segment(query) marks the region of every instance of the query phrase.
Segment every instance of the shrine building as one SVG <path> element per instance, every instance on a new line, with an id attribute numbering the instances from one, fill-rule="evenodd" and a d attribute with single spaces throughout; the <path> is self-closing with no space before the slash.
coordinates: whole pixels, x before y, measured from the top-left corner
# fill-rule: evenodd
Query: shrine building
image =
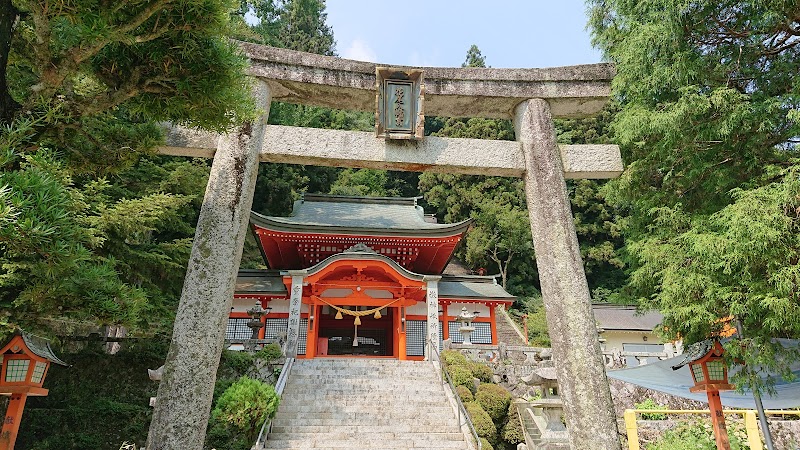
<path id="1" fill-rule="evenodd" d="M 269 217 L 251 212 L 250 225 L 268 269 L 239 271 L 225 339 L 235 341 L 251 338 L 248 310 L 257 302 L 270 311 L 261 319 L 265 325 L 260 331 L 260 339 L 275 339 L 288 333 L 288 342 L 296 347 L 297 358 L 341 356 L 375 357 L 416 360 L 425 358 L 429 323 L 434 327 L 438 318 L 439 342 L 448 339 L 461 344 L 459 315 L 464 308 L 478 316 L 473 320 L 472 344 L 496 345 L 498 341 L 495 313 L 496 306 L 508 306 L 516 299 L 501 287 L 492 276 L 458 275 L 448 273 L 447 266 L 470 224 L 470 220 L 452 224 L 438 224 L 433 216 L 426 216 L 415 198 L 360 197 L 307 194 L 295 202 L 291 217 Z M 291 317 L 299 318 L 299 323 L 292 323 Z M 293 324 L 297 333 L 292 337 Z"/>

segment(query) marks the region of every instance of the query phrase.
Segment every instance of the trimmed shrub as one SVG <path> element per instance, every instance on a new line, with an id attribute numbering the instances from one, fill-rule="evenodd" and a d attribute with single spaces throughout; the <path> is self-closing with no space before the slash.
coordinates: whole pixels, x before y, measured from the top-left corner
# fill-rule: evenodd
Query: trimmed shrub
<path id="1" fill-rule="evenodd" d="M 445 350 L 441 352 L 441 358 L 445 365 L 450 366 L 468 366 L 469 362 L 463 354 L 458 351 L 454 350 Z"/>
<path id="2" fill-rule="evenodd" d="M 447 370 L 455 386 L 463 386 L 473 393 L 474 389 L 473 376 L 471 371 L 468 368 L 460 366 L 449 366 Z"/>
<path id="3" fill-rule="evenodd" d="M 260 350 L 256 354 L 256 358 L 264 360 L 268 362 L 274 361 L 282 357 L 283 355 L 281 348 L 277 343 L 273 343 L 266 345 Z"/>
<path id="4" fill-rule="evenodd" d="M 501 386 L 494 384 L 481 384 L 478 388 L 475 397 L 476 400 L 489 415 L 493 421 L 500 423 L 506 416 L 511 400 L 511 395 L 506 389 Z"/>
<path id="5" fill-rule="evenodd" d="M 255 439 L 260 427 L 267 418 L 273 417 L 278 407 L 279 399 L 273 387 L 260 381 L 251 379 L 247 377 L 243 377 L 234 383 L 220 396 L 212 413 L 213 419 L 229 425 L 245 436 L 250 443 Z"/>
<path id="6" fill-rule="evenodd" d="M 474 401 L 474 397 L 471 391 L 466 387 L 462 385 L 458 385 L 456 388 L 456 392 L 460 399 L 465 403 Z"/>
<path id="7" fill-rule="evenodd" d="M 512 402 L 509 406 L 507 414 L 507 420 L 501 431 L 501 436 L 502 440 L 510 444 L 515 448 L 518 443 L 524 442 L 524 434 L 517 410 L 515 405 Z"/>
<path id="8" fill-rule="evenodd" d="M 474 377 L 479 379 L 482 383 L 492 383 L 494 374 L 493 370 L 487 365 L 479 362 L 469 361 L 469 367 Z"/>
<path id="9" fill-rule="evenodd" d="M 480 439 L 482 447 L 481 446 L 482 450 L 494 450 L 494 449 L 490 442 L 485 438 L 483 438 L 481 437 Z"/>
<path id="10" fill-rule="evenodd" d="M 485 438 L 491 442 L 496 442 L 497 438 L 497 433 L 496 426 L 487 412 L 483 409 L 479 403 L 475 402 L 470 402 L 465 404 L 465 407 L 480 438 Z"/>

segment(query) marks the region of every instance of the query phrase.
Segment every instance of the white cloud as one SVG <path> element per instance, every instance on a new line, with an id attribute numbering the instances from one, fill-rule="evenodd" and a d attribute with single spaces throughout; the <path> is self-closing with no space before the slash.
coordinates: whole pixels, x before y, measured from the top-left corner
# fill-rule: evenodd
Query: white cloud
<path id="1" fill-rule="evenodd" d="M 377 62 L 377 56 L 374 50 L 370 47 L 368 43 L 360 39 L 355 39 L 343 53 L 344 58 L 370 62 Z"/>

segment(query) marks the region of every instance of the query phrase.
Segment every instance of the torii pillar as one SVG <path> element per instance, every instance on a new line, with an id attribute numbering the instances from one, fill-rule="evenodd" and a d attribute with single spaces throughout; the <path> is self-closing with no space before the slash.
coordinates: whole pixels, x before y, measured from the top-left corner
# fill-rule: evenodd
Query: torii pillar
<path id="1" fill-rule="evenodd" d="M 167 144 L 159 150 L 163 154 L 215 158 L 198 226 L 174 332 L 149 437 L 147 449 L 201 449 L 211 403 L 211 394 L 218 364 L 255 181 L 255 156 L 261 161 L 346 167 L 523 177 L 553 352 L 573 450 L 616 450 L 620 448 L 616 419 L 605 373 L 564 178 L 612 178 L 622 173 L 622 162 L 617 145 L 557 145 L 552 119 L 587 117 L 597 113 L 608 100 L 614 69 L 609 63 L 547 69 L 437 68 L 410 69 L 424 76 L 424 86 L 418 91 L 423 98 L 425 115 L 514 119 L 517 142 L 433 137 L 405 141 L 377 138 L 375 133 L 265 125 L 266 116 L 247 133 L 222 136 L 177 128 L 168 129 Z M 249 74 L 262 81 L 259 105 L 271 100 L 335 108 L 375 112 L 379 68 L 375 64 L 244 43 L 238 44 L 250 59 Z M 422 116 L 423 104 L 416 111 Z M 208 271 L 212 266 L 221 272 Z"/>
<path id="2" fill-rule="evenodd" d="M 580 251 L 562 168 L 549 104 L 544 99 L 530 99 L 516 106 L 514 125 L 517 138 L 521 143 L 525 161 L 525 190 L 537 265 L 559 387 L 568 424 L 570 444 L 573 449 L 616 449 L 620 447 L 615 414 L 608 384 L 593 313 L 591 309 L 591 299 Z"/>
<path id="3" fill-rule="evenodd" d="M 146 448 L 152 450 L 202 449 L 210 413 L 217 370 L 224 345 L 224 338 L 254 194 L 259 158 L 272 96 L 268 84 L 260 80 L 254 80 L 253 93 L 257 104 L 265 112 L 259 121 L 246 124 L 230 133 L 215 137 L 215 154 L 205 193 L 175 321 L 173 334 L 157 395 Z"/>

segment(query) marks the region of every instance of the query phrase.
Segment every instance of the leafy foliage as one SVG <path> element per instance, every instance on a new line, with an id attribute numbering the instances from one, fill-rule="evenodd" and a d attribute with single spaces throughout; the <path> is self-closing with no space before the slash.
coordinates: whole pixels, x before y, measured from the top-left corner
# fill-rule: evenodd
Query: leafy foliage
<path id="1" fill-rule="evenodd" d="M 44 450 L 66 449 L 71 450 L 118 448 L 120 443 L 126 440 L 144 445 L 152 412 L 147 402 L 148 397 L 156 395 L 158 385 L 148 378 L 146 368 L 155 368 L 162 364 L 168 345 L 167 340 L 138 340 L 126 343 L 120 352 L 110 356 L 98 343 L 89 343 L 87 348 L 74 353 L 64 353 L 63 349 L 56 349 L 57 353 L 72 366 L 68 367 L 53 366 L 49 369 L 45 383 L 50 393 L 45 397 L 32 397 L 28 399 L 17 442 L 17 448 Z M 98 426 L 98 418 L 102 418 L 102 426 Z"/>
<path id="2" fill-rule="evenodd" d="M 501 431 L 501 437 L 505 442 L 515 448 L 518 443 L 526 442 L 520 418 L 515 405 L 511 403 L 507 412 L 507 420 Z"/>
<path id="3" fill-rule="evenodd" d="M 484 383 L 478 386 L 475 399 L 489 415 L 495 423 L 503 423 L 507 413 L 511 400 L 511 396 L 509 392 L 501 386 L 494 384 Z"/>
<path id="4" fill-rule="evenodd" d="M 463 366 L 448 366 L 446 369 L 455 387 L 462 386 L 466 388 L 471 391 L 471 392 L 475 390 L 473 380 L 474 378 L 471 371 L 467 368 Z"/>
<path id="5" fill-rule="evenodd" d="M 483 409 L 479 403 L 475 402 L 469 402 L 465 404 L 465 408 L 471 419 L 479 437 L 487 439 L 490 442 L 496 442 L 497 438 L 497 430 L 495 425 L 488 413 Z"/>
<path id="6" fill-rule="evenodd" d="M 630 211 L 627 220 L 618 223 L 626 235 L 631 277 L 625 294 L 664 314 L 668 335 L 694 342 L 716 334 L 724 325 L 722 318 L 735 317 L 743 322 L 746 340 L 726 345 L 729 355 L 747 366 L 784 369 L 782 349 L 769 341 L 774 337 L 800 337 L 796 309 L 798 243 L 794 231 L 797 176 L 796 144 L 800 129 L 797 112 L 800 102 L 798 22 L 800 8 L 796 2 L 686 2 L 596 0 L 589 3 L 595 41 L 618 66 L 613 88 L 621 108 L 611 127 L 629 165 L 623 176 L 602 190 L 613 203 Z M 757 383 L 747 368 L 736 381 L 741 386 Z"/>
<path id="7" fill-rule="evenodd" d="M 4 63 L 0 91 L 6 99 L 0 112 L 0 181 L 3 203 L 0 231 L 0 309 L 2 326 L 21 326 L 42 332 L 69 334 L 73 328 L 91 323 L 116 324 L 156 331 L 170 321 L 171 303 L 179 290 L 195 213 L 191 211 L 202 188 L 184 176 L 204 180 L 205 168 L 187 163 L 146 164 L 138 160 L 163 141 L 158 120 L 222 131 L 253 116 L 243 59 L 226 36 L 235 5 L 225 0 L 210 0 L 202 2 L 153 0 L 121 3 L 91 1 L 78 3 L 14 1 L 2 4 L 17 24 L 9 30 L 0 52 Z M 146 177 L 134 181 L 134 172 Z"/>
<path id="8" fill-rule="evenodd" d="M 466 387 L 462 385 L 458 385 L 457 387 L 456 385 L 456 392 L 459 397 L 462 401 L 463 402 L 470 402 L 474 400 L 474 397 L 471 391 Z"/>
<path id="9" fill-rule="evenodd" d="M 639 409 L 653 410 L 654 409 L 666 409 L 666 407 L 662 405 L 657 404 L 652 398 L 648 398 L 643 401 L 634 405 L 634 408 Z M 666 414 L 660 413 L 641 413 L 641 418 L 644 420 L 664 420 L 667 418 Z"/>
<path id="10" fill-rule="evenodd" d="M 711 424 L 708 420 L 695 420 L 685 422 L 679 425 L 674 429 L 666 431 L 662 437 L 657 441 L 646 446 L 646 450 L 713 450 L 717 448 L 715 441 Z M 728 434 L 732 450 L 741 450 L 749 448 L 746 441 L 746 433 L 741 425 L 729 422 Z"/>
<path id="11" fill-rule="evenodd" d="M 273 387 L 262 382 L 246 377 L 242 377 L 228 388 L 217 401 L 212 412 L 212 421 L 228 424 L 244 436 L 247 442 L 254 442 L 260 427 L 265 420 L 274 416 L 278 406 L 279 399 Z"/>

